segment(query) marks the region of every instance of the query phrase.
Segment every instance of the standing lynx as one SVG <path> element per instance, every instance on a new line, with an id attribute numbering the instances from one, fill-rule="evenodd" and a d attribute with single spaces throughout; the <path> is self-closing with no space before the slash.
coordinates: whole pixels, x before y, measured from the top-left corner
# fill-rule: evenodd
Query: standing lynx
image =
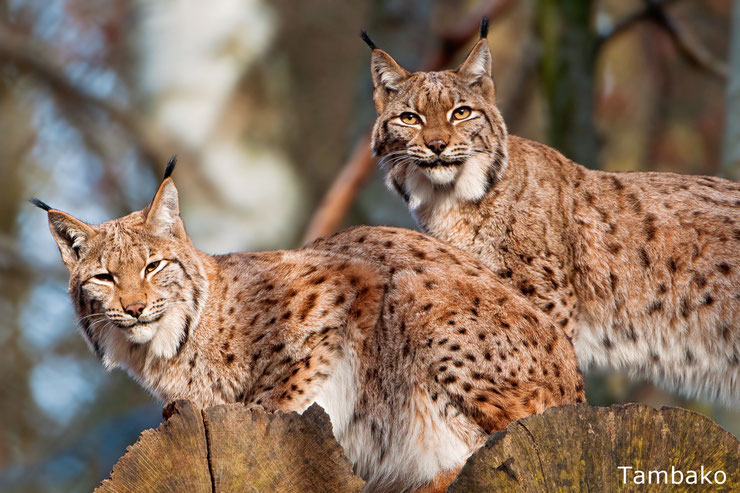
<path id="1" fill-rule="evenodd" d="M 525 298 L 507 286 L 470 255 L 419 233 L 399 229 L 358 227 L 294 251 L 208 255 L 194 248 L 179 217 L 178 194 L 171 178 L 171 165 L 152 203 L 143 210 L 93 227 L 36 200 L 48 212 L 50 227 L 70 274 L 69 289 L 85 340 L 107 368 L 123 367 L 142 385 L 164 401 L 187 398 L 202 406 L 240 402 L 269 410 L 302 411 L 316 401 L 328 411 L 338 441 L 371 491 L 407 491 L 423 487 L 430 491 L 443 490 L 466 459 L 494 431 L 519 418 L 555 405 L 583 401 L 583 386 L 572 345 L 559 327 Z"/>
<path id="2" fill-rule="evenodd" d="M 585 169 L 547 146 L 509 135 L 496 105 L 485 22 L 481 38 L 462 65 L 454 71 L 408 73 L 363 34 L 373 50 L 371 67 L 377 116 L 371 146 L 386 170 L 388 187 L 399 193 L 424 231 L 475 255 L 503 279 L 553 317 L 568 335 L 573 335 L 577 355 L 583 367 L 595 365 L 623 368 L 688 392 L 705 395 L 737 406 L 740 401 L 740 184 L 718 178 L 660 173 L 610 173 Z"/>

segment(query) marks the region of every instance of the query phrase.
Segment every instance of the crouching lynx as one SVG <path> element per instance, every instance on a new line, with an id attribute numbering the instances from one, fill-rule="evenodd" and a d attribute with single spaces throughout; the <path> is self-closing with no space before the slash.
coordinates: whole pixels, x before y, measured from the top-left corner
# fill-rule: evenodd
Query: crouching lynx
<path id="1" fill-rule="evenodd" d="M 550 406 L 583 401 L 583 385 L 571 343 L 558 326 L 521 295 L 505 285 L 483 265 L 464 252 L 419 233 L 393 228 L 358 227 L 294 251 L 208 255 L 194 248 L 179 217 L 178 194 L 171 178 L 172 164 L 149 207 L 98 226 L 88 225 L 37 200 L 35 204 L 47 210 L 51 230 L 70 273 L 69 288 L 84 339 L 108 369 L 121 366 L 146 388 L 164 401 L 186 398 L 203 407 L 223 403 L 241 402 L 269 410 L 302 411 L 316 401 L 329 413 L 336 438 L 372 491 L 406 491 L 417 488 L 444 489 L 470 453 L 483 444 L 488 434 L 521 417 L 542 411 Z"/>
<path id="2" fill-rule="evenodd" d="M 706 395 L 736 405 L 740 402 L 740 184 L 718 178 L 660 173 L 613 173 L 590 170 L 569 160 L 550 147 L 507 134 L 505 123 L 496 107 L 485 21 L 480 38 L 463 64 L 454 71 L 409 73 L 362 34 L 373 50 L 371 66 L 378 117 L 373 130 L 372 146 L 387 171 L 387 185 L 401 195 L 423 230 L 477 256 L 496 273 L 551 316 L 573 339 L 582 367 L 597 365 L 621 368 L 686 391 Z"/>

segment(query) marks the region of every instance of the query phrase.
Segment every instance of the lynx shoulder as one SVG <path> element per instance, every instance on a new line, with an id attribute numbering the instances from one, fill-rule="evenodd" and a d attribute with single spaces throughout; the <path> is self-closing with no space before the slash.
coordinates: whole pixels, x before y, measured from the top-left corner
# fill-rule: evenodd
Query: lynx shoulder
<path id="1" fill-rule="evenodd" d="M 550 406 L 583 401 L 583 385 L 571 341 L 551 319 L 468 254 L 423 234 L 399 229 L 358 227 L 294 251 L 208 255 L 194 248 L 179 217 L 178 194 L 171 178 L 166 177 L 149 207 L 95 227 L 39 202 L 48 212 L 51 230 L 70 273 L 69 288 L 84 339 L 108 368 L 122 367 L 161 400 L 189 399 L 201 406 L 237 402 L 270 410 L 302 411 L 316 401 L 330 414 L 337 439 L 371 491 L 404 491 L 421 487 L 443 490 L 469 455 L 484 443 L 488 434 L 521 417 L 542 411 Z"/>
<path id="2" fill-rule="evenodd" d="M 423 230 L 477 256 L 502 279 L 556 319 L 558 326 L 574 337 L 576 352 L 583 367 L 611 366 L 679 388 L 686 393 L 704 395 L 732 404 L 740 404 L 740 184 L 718 178 L 660 173 L 611 173 L 589 170 L 569 160 L 550 147 L 509 135 L 496 104 L 489 47 L 484 33 L 462 65 L 454 71 L 409 73 L 382 50 L 373 49 L 371 69 L 378 117 L 374 127 L 372 145 L 386 172 L 387 185 L 401 195 Z"/>

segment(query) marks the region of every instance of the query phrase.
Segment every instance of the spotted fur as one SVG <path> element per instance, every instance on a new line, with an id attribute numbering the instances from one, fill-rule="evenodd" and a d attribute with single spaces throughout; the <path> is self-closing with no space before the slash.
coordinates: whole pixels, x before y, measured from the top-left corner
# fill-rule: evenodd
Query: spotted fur
<path id="1" fill-rule="evenodd" d="M 588 170 L 546 146 L 507 134 L 505 124 L 496 106 L 488 43 L 483 38 L 456 71 L 408 73 L 384 51 L 373 49 L 371 69 L 375 86 L 374 98 L 378 114 L 371 146 L 385 168 L 388 187 L 401 195 L 424 231 L 475 255 L 508 283 L 557 320 L 557 324 L 575 339 L 576 352 L 583 367 L 599 366 L 625 369 L 640 377 L 647 377 L 690 394 L 704 395 L 735 406 L 740 402 L 740 184 L 718 178 L 660 173 L 611 173 Z M 472 116 L 465 121 L 453 121 L 451 111 L 467 106 Z M 401 116 L 410 111 L 422 120 L 418 125 L 405 124 Z M 436 155 L 440 140 L 446 147 Z"/>
<path id="2" fill-rule="evenodd" d="M 88 225 L 56 209 L 48 210 L 51 228 L 70 273 L 70 290 L 84 337 L 108 368 L 120 366 L 163 401 L 186 398 L 201 406 L 238 402 L 268 410 L 302 411 L 316 401 L 329 413 L 336 437 L 370 491 L 408 491 L 421 487 L 442 492 L 465 460 L 493 432 L 520 418 L 551 406 L 584 401 L 583 385 L 572 344 L 555 322 L 467 253 L 424 235 L 403 229 L 358 227 L 294 251 L 208 255 L 197 250 L 187 236 L 178 214 L 177 192 L 171 178 L 166 178 L 149 208 L 97 226 Z M 146 306 L 138 319 L 128 313 L 126 306 L 140 301 Z"/>

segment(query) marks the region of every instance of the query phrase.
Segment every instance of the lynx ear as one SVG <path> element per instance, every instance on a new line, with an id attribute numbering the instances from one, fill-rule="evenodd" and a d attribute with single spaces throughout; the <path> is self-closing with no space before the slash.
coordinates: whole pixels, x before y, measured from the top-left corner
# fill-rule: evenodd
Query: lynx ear
<path id="1" fill-rule="evenodd" d="M 471 84 L 475 83 L 485 76 L 491 77 L 492 59 L 487 40 L 484 36 L 476 44 L 466 59 L 456 71 L 459 76 L 465 79 Z"/>
<path id="2" fill-rule="evenodd" d="M 381 86 L 388 90 L 397 90 L 399 84 L 405 80 L 410 74 L 404 69 L 388 54 L 382 50 L 376 48 L 372 53 L 371 64 L 371 71 L 373 79 L 373 83 L 376 88 Z"/>
<path id="3" fill-rule="evenodd" d="M 387 103 L 391 93 L 397 91 L 400 84 L 410 76 L 410 73 L 401 67 L 390 55 L 383 51 L 377 48 L 373 50 L 371 60 L 371 70 L 374 87 L 375 87 L 374 96 L 376 107 L 379 113 L 383 110 Z"/>
<path id="4" fill-rule="evenodd" d="M 58 246 L 64 263 L 69 267 L 77 263 L 87 248 L 89 241 L 96 233 L 95 229 L 91 226 L 61 211 L 49 208 L 47 209 L 50 229 L 53 236 Z"/>
<path id="5" fill-rule="evenodd" d="M 145 226 L 154 234 L 158 236 L 174 235 L 181 238 L 185 236 L 184 226 L 179 216 L 179 204 L 178 193 L 171 176 L 177 162 L 176 156 L 172 156 L 167 164 L 161 184 L 151 203 L 144 211 L 145 217 Z"/>
<path id="6" fill-rule="evenodd" d="M 146 216 L 145 224 L 151 233 L 158 236 L 174 235 L 180 237 L 185 232 L 179 217 L 179 202 L 177 190 L 172 179 L 167 176 L 161 184 L 151 204 L 145 212 Z"/>

